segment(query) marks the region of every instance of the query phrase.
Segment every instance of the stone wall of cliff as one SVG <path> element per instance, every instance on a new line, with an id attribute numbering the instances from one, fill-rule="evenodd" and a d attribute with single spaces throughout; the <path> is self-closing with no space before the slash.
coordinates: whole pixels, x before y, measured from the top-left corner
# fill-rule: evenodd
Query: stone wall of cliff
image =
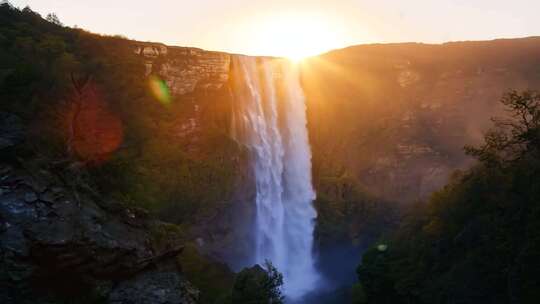
<path id="1" fill-rule="evenodd" d="M 31 159 L 13 159 L 13 150 L 19 149 L 16 143 L 12 142 L 0 148 L 3 158 L 0 164 L 0 283 L 0 303 L 44 303 L 59 302 L 82 303 L 129 303 L 136 304 L 165 303 L 188 304 L 197 303 L 199 291 L 190 284 L 182 273 L 176 259 L 185 246 L 180 234 L 169 233 L 164 243 L 162 233 L 170 225 L 151 218 L 146 211 L 137 208 L 127 207 L 98 193 L 87 183 L 82 169 L 64 164 L 51 164 L 49 159 L 35 157 Z M 0 135 L 7 135 L 20 141 L 24 140 L 24 131 L 20 128 L 17 133 L 2 131 Z"/>
<path id="2" fill-rule="evenodd" d="M 509 89 L 540 89 L 540 38 L 526 38 L 522 39 L 453 43 L 438 45 L 411 44 L 375 45 L 357 46 L 335 51 L 312 59 L 304 64 L 304 89 L 309 102 L 308 106 L 315 167 L 315 177 L 340 176 L 345 172 L 354 176 L 372 193 L 390 200 L 408 202 L 424 198 L 443 185 L 454 170 L 467 167 L 473 163 L 463 154 L 463 145 L 477 144 L 489 126 L 491 117 L 505 114 L 500 111 L 499 102 L 503 92 Z"/>
<path id="3" fill-rule="evenodd" d="M 443 185 L 453 170 L 469 166 L 472 162 L 461 153 L 464 145 L 478 142 L 489 125 L 490 117 L 498 115 L 498 99 L 504 91 L 510 88 L 521 89 L 539 87 L 537 66 L 538 62 L 539 39 L 524 39 L 460 43 L 440 45 L 405 44 L 360 46 L 336 51 L 305 61 L 302 66 L 304 88 L 307 99 L 314 156 L 315 178 L 343 174 L 344 170 L 356 176 L 366 188 L 387 199 L 409 201 L 423 198 Z M 135 45 L 134 52 L 146 58 L 147 74 L 154 73 L 164 78 L 174 96 L 181 97 L 213 94 L 224 95 L 230 78 L 230 54 L 191 48 L 170 47 L 159 44 L 140 43 Z"/>
<path id="4" fill-rule="evenodd" d="M 353 196 L 345 189 L 354 189 L 372 197 L 406 203 L 424 198 L 445 184 L 454 170 L 469 167 L 473 162 L 463 154 L 463 145 L 477 143 L 490 124 L 490 117 L 499 115 L 498 100 L 506 89 L 539 88 L 540 39 L 531 38 L 511 40 L 460 43 L 439 45 L 405 44 L 359 46 L 336 51 L 304 61 L 302 65 L 302 82 L 308 104 L 309 126 L 313 155 L 313 169 L 314 179 L 321 202 L 340 204 Z M 227 134 L 230 122 L 227 113 L 231 108 L 229 80 L 235 76 L 230 73 L 231 54 L 145 43 L 135 43 L 134 52 L 145 59 L 147 75 L 157 75 L 166 81 L 174 98 L 187 106 L 177 121 L 180 136 L 191 143 L 185 147 L 187 152 L 200 150 L 209 134 L 203 131 L 216 122 L 215 115 L 221 115 L 219 127 Z M 238 236 L 230 233 L 234 222 L 233 217 L 226 212 L 207 219 L 213 228 L 200 236 L 201 243 L 209 244 L 216 253 L 223 244 L 220 240 L 230 240 Z M 236 174 L 241 171 L 242 180 L 235 183 L 235 188 L 249 180 L 246 163 L 238 153 L 232 157 L 237 159 Z M 367 211 L 351 220 L 352 230 L 362 222 L 369 222 L 368 205 L 354 208 Z M 242 188 L 242 202 L 240 209 L 248 209 L 253 194 Z M 362 232 L 353 231 L 350 237 L 361 243 Z"/>
<path id="5" fill-rule="evenodd" d="M 249 252 L 251 221 L 253 209 L 253 192 L 251 172 L 248 168 L 246 151 L 231 138 L 230 131 L 232 104 L 229 82 L 231 78 L 230 72 L 231 54 L 207 51 L 195 48 L 173 47 L 157 44 L 136 42 L 133 47 L 134 53 L 144 59 L 146 67 L 146 76 L 155 75 L 166 83 L 171 95 L 172 104 L 169 110 L 174 115 L 170 119 L 169 128 L 165 135 L 171 143 L 180 142 L 178 154 L 190 160 L 196 160 L 199 165 L 192 168 L 193 172 L 201 170 L 197 174 L 208 174 L 204 180 L 201 188 L 186 188 L 186 191 L 197 192 L 201 198 L 195 203 L 203 206 L 205 212 L 194 214 L 190 222 L 190 233 L 203 252 L 218 259 L 227 261 L 234 266 L 238 260 L 245 260 Z M 178 221 L 174 214 L 182 211 L 178 206 L 183 203 L 180 197 L 171 208 L 166 208 L 163 218 L 174 222 Z M 215 170 L 206 172 L 213 163 L 220 168 L 219 173 Z M 191 183 L 188 179 L 182 183 Z"/>
<path id="6" fill-rule="evenodd" d="M 170 90 L 173 95 L 180 96 L 193 93 L 197 91 L 216 91 L 221 89 L 228 81 L 230 68 L 230 54 L 219 52 L 206 51 L 198 48 L 180 47 L 172 47 L 159 44 L 145 43 L 136 43 L 134 46 L 134 53 L 144 57 L 147 75 L 154 74 L 163 76 Z"/>

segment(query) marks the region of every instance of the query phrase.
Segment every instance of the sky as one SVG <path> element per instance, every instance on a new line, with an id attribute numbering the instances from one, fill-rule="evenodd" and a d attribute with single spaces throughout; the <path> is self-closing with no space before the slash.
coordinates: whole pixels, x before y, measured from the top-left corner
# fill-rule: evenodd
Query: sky
<path id="1" fill-rule="evenodd" d="M 410 42 L 439 43 L 448 41 L 479 40 L 533 36 L 540 36 L 540 0 L 320 0 L 270 0 L 266 1 L 248 0 L 154 0 L 148 1 L 118 0 L 10 0 L 12 4 L 18 7 L 28 6 L 44 16 L 49 13 L 54 12 L 65 25 L 78 27 L 101 34 L 121 35 L 136 40 L 161 42 L 171 45 L 185 46 L 255 55 L 312 55 L 332 49 L 365 43 Z"/>

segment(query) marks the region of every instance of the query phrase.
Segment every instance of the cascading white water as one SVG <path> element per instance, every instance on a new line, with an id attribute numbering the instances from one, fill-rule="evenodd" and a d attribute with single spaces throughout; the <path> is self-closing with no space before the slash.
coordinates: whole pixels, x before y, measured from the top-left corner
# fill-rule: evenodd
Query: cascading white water
<path id="1" fill-rule="evenodd" d="M 313 243 L 314 220 L 317 215 L 311 203 L 315 197 L 311 179 L 311 153 L 308 138 L 305 101 L 296 66 L 284 60 L 256 58 L 244 56 L 235 56 L 232 63 L 233 67 L 235 106 L 233 125 L 234 137 L 250 149 L 256 188 L 256 217 L 254 223 L 254 262 L 261 264 L 266 260 L 270 260 L 284 276 L 284 294 L 292 300 L 299 298 L 316 287 L 318 276 L 314 266 Z"/>

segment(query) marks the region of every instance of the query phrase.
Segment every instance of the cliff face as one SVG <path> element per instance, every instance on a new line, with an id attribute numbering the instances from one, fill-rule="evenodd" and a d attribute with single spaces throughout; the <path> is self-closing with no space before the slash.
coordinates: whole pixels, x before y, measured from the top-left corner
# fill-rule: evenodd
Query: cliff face
<path id="1" fill-rule="evenodd" d="M 405 202 L 423 198 L 446 183 L 447 179 L 453 170 L 469 166 L 472 161 L 463 154 L 463 145 L 477 144 L 490 124 L 490 117 L 506 114 L 500 112 L 499 99 L 507 89 L 540 89 L 540 38 L 524 39 L 453 43 L 438 45 L 408 44 L 358 46 L 334 51 L 307 61 L 304 65 L 304 88 L 309 104 L 310 124 L 315 166 L 315 177 L 334 176 L 347 172 L 357 178 L 370 192 L 387 199 Z"/>
<path id="2" fill-rule="evenodd" d="M 170 207 L 162 208 L 162 218 L 179 223 L 178 217 L 189 217 L 190 234 L 196 241 L 200 249 L 207 254 L 235 265 L 237 260 L 247 260 L 249 251 L 251 223 L 254 194 L 252 184 L 251 172 L 248 168 L 247 155 L 243 147 L 232 139 L 230 131 L 231 116 L 233 104 L 230 84 L 231 72 L 231 54 L 206 51 L 194 48 L 172 47 L 150 43 L 135 43 L 133 47 L 134 53 L 145 61 L 146 75 L 156 76 L 166 83 L 171 95 L 171 106 L 165 110 L 170 113 L 166 128 L 162 128 L 164 138 L 171 146 L 177 144 L 179 149 L 176 153 L 185 162 L 193 162 L 189 169 L 190 173 L 179 181 L 186 192 L 196 197 L 193 203 L 199 206 L 202 211 L 195 214 L 183 214 L 179 206 L 185 202 L 182 195 L 176 196 Z"/>
<path id="3" fill-rule="evenodd" d="M 351 173 L 371 192 L 386 199 L 409 201 L 423 198 L 446 183 L 451 171 L 469 166 L 472 161 L 463 155 L 463 145 L 478 143 L 489 124 L 490 117 L 499 115 L 498 100 L 506 89 L 534 89 L 540 87 L 538 65 L 540 61 L 540 38 L 454 43 L 438 45 L 407 44 L 358 46 L 336 51 L 305 61 L 302 66 L 303 84 L 308 103 L 309 124 L 314 156 L 314 176 L 316 181 L 321 178 Z M 134 51 L 145 58 L 148 73 L 161 75 L 169 86 L 172 94 L 178 98 L 192 98 L 195 105 L 202 96 L 212 94 L 228 100 L 228 80 L 235 75 L 230 75 L 230 54 L 206 51 L 192 48 L 169 47 L 157 44 L 136 44 Z M 198 118 L 194 116 L 187 119 L 196 122 Z"/>
<path id="4" fill-rule="evenodd" d="M 154 73 L 163 76 L 172 94 L 176 96 L 180 96 L 192 93 L 196 91 L 216 91 L 222 88 L 227 83 L 229 76 L 230 54 L 219 52 L 213 52 L 195 48 L 179 47 L 169 47 L 164 45 L 154 44 L 136 44 L 134 47 L 135 54 L 143 56 L 145 60 L 146 70 L 147 75 Z"/>
<path id="5" fill-rule="evenodd" d="M 51 301 L 117 303 L 167 303 L 188 304 L 197 302 L 198 292 L 181 274 L 174 258 L 183 250 L 182 240 L 174 237 L 164 246 L 159 243 L 160 232 L 168 225 L 149 218 L 147 213 L 137 208 L 127 208 L 117 202 L 101 197 L 83 182 L 82 174 L 75 167 L 63 168 L 49 164 L 46 159 L 20 162 L 4 159 L 0 164 L 0 255 L 2 259 L 0 266 L 1 281 L 0 302 L 5 303 L 47 303 Z M 0 151 L 4 156 L 8 148 L 4 147 Z"/>
<path id="6" fill-rule="evenodd" d="M 463 154 L 463 145 L 478 143 L 490 123 L 490 116 L 502 115 L 497 102 L 506 89 L 534 89 L 540 87 L 540 38 L 454 43 L 439 45 L 407 44 L 383 45 L 367 45 L 338 50 L 302 62 L 302 82 L 308 105 L 308 122 L 313 154 L 313 175 L 319 196 L 334 202 L 345 200 L 351 195 L 343 193 L 336 197 L 335 189 L 358 188 L 384 200 L 408 202 L 424 198 L 445 184 L 454 170 L 470 166 L 473 161 Z M 229 136 L 231 100 L 229 80 L 233 79 L 230 54 L 187 48 L 170 47 L 158 44 L 136 43 L 133 47 L 134 53 L 145 59 L 147 75 L 157 75 L 166 81 L 176 102 L 184 105 L 178 117 L 173 120 L 178 137 L 187 142 L 182 152 L 200 156 L 213 137 L 208 130 L 217 125 L 225 137 Z M 231 168 L 236 176 L 233 189 L 241 189 L 225 199 L 222 210 L 204 217 L 203 223 L 213 223 L 202 229 L 196 229 L 200 243 L 216 254 L 227 252 L 223 248 L 247 248 L 235 245 L 233 240 L 242 239 L 233 233 L 234 227 L 244 225 L 243 230 L 249 230 L 249 206 L 254 194 L 238 186 L 247 184 L 250 179 L 246 161 L 240 150 L 220 156 L 227 163 L 235 163 Z M 356 230 L 351 238 L 361 238 Z M 225 207 L 235 211 L 231 214 Z M 362 210 L 372 208 L 365 205 Z M 370 218 L 357 221 L 365 222 Z"/>

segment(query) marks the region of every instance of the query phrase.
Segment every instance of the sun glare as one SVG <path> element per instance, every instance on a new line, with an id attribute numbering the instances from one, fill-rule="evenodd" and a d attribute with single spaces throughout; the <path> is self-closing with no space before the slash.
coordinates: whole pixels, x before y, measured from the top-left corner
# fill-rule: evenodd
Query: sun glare
<path id="1" fill-rule="evenodd" d="M 254 24 L 252 28 L 255 38 L 253 42 L 253 53 L 260 55 L 282 56 L 297 61 L 306 57 L 313 56 L 344 45 L 343 32 L 339 26 L 339 22 L 333 21 L 320 15 L 282 14 L 284 15 L 270 16 Z"/>

